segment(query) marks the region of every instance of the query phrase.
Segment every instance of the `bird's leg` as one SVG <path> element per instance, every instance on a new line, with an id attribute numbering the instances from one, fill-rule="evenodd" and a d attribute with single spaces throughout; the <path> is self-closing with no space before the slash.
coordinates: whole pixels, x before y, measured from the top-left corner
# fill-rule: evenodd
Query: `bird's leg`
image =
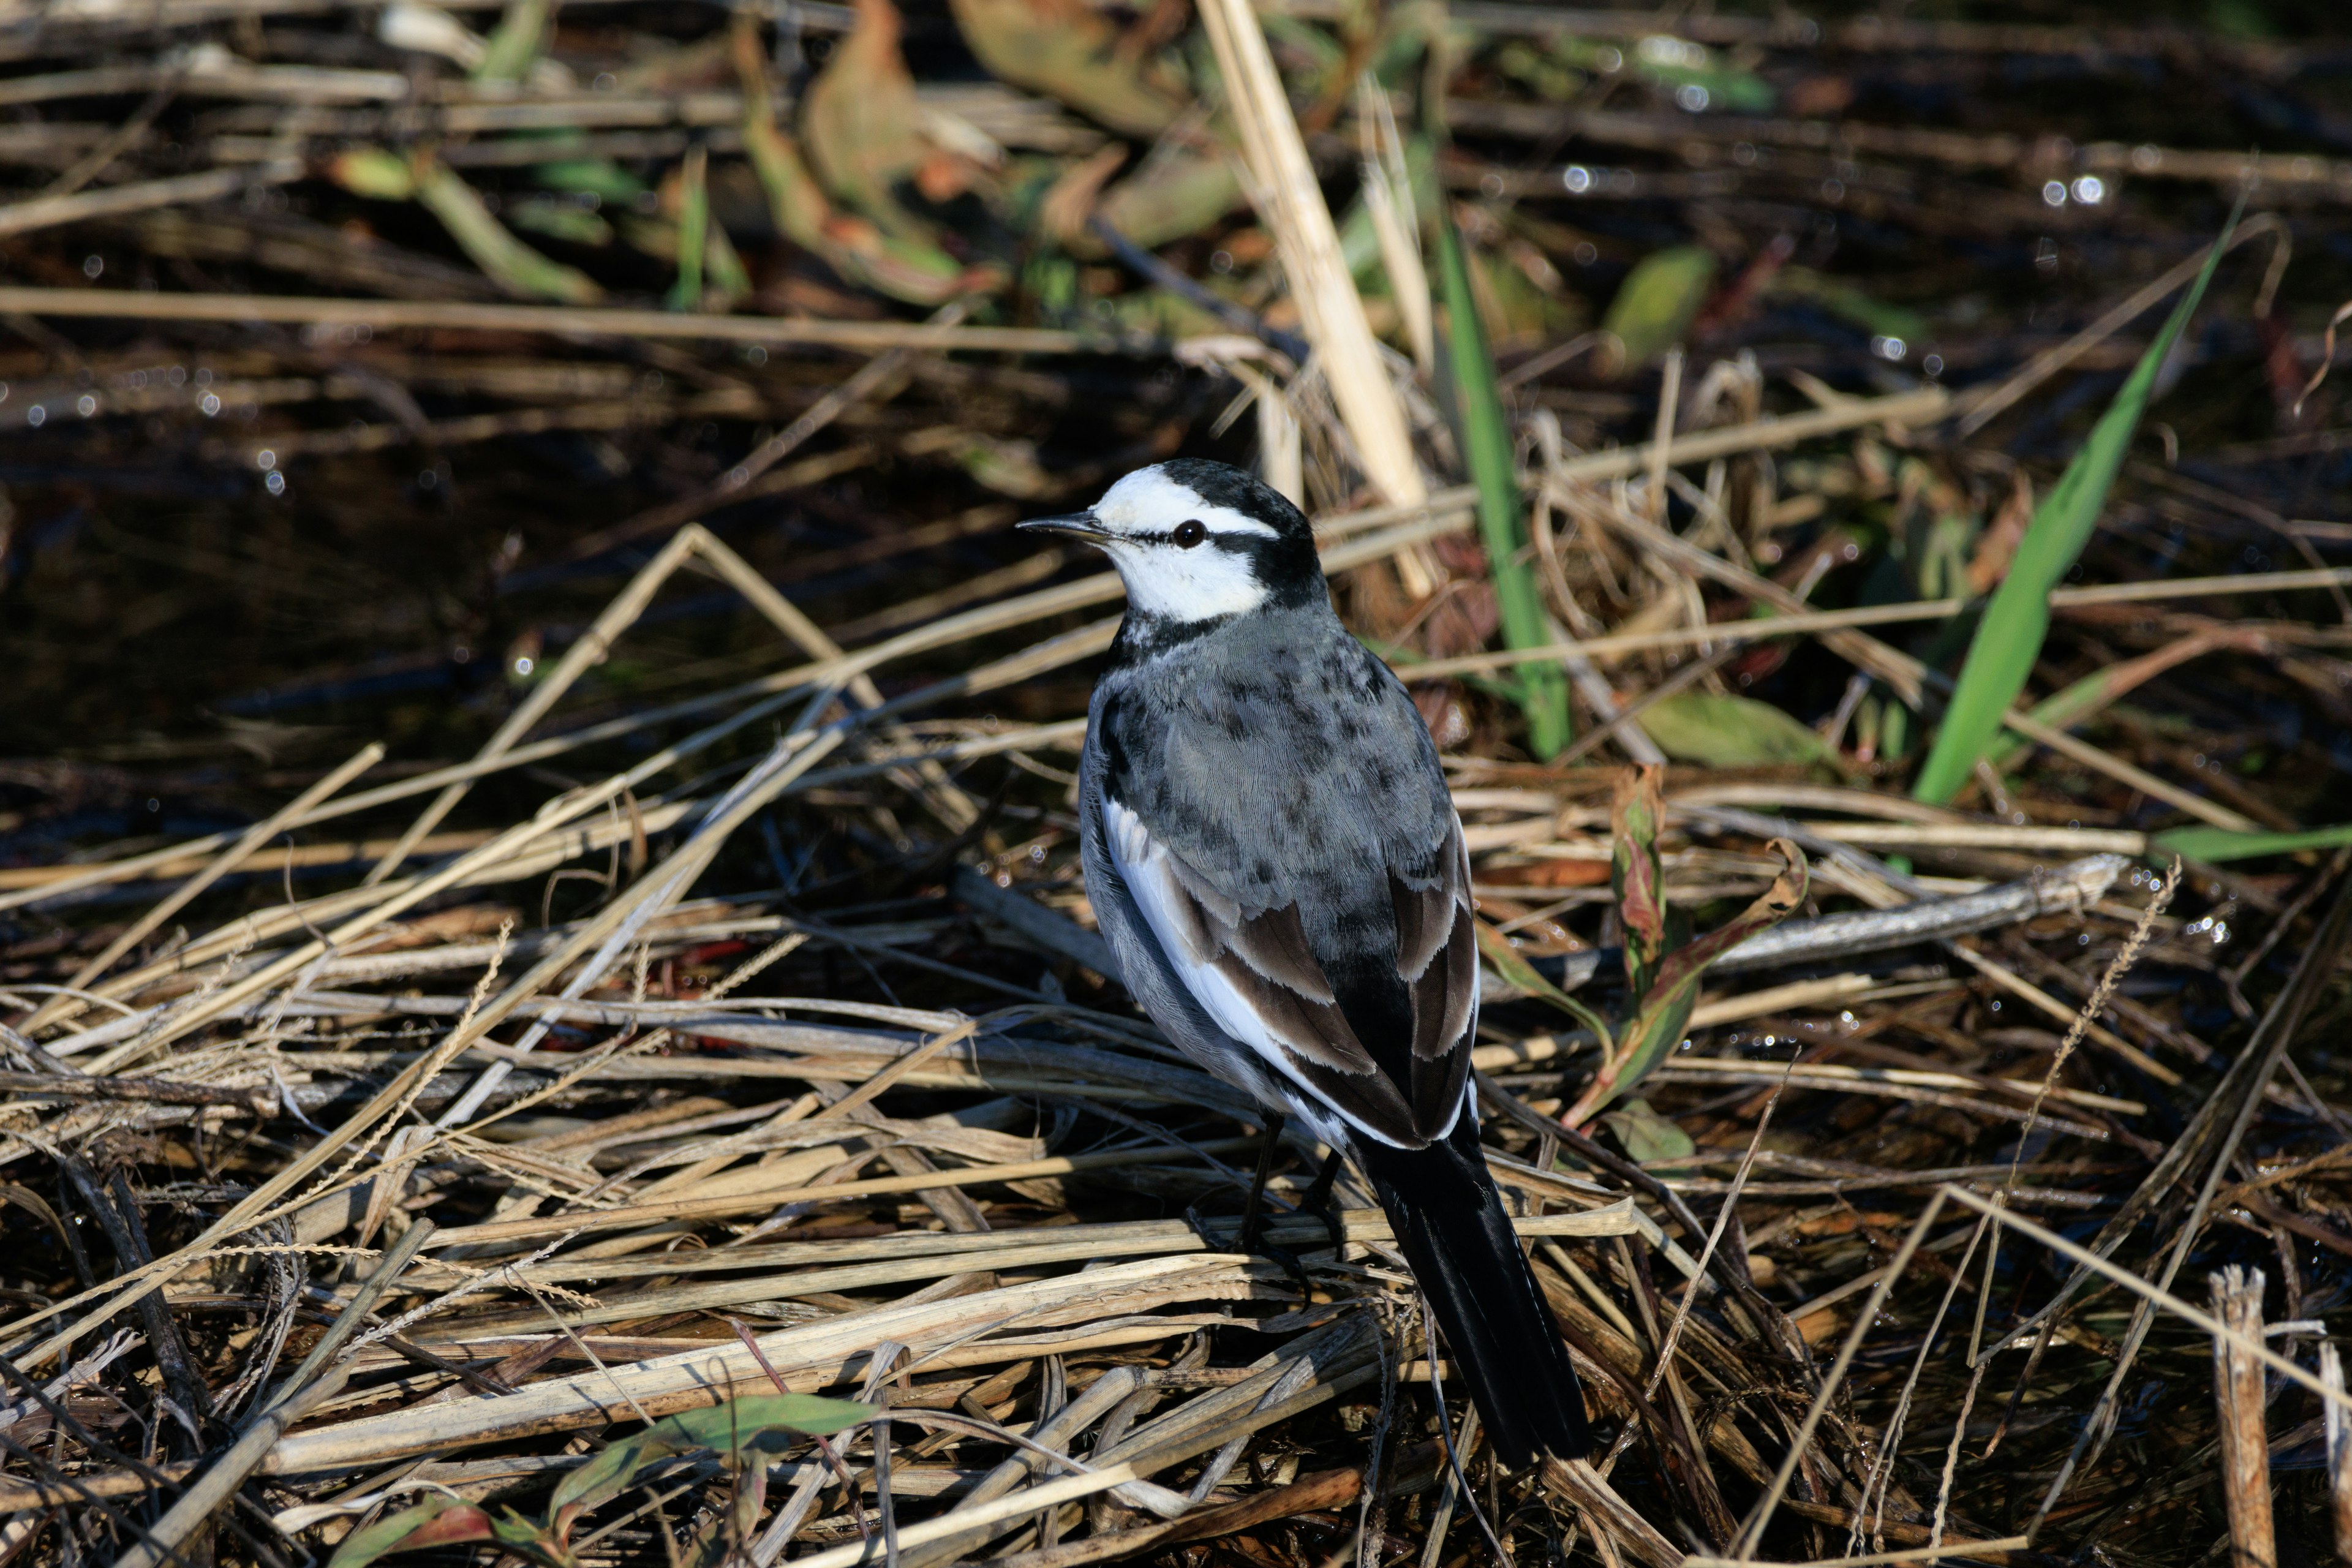
<path id="1" fill-rule="evenodd" d="M 1318 1175 L 1297 1200 L 1298 1212 L 1314 1214 L 1323 1220 L 1336 1257 L 1344 1257 L 1344 1229 L 1338 1212 L 1331 1203 L 1330 1195 L 1344 1156 L 1334 1148 L 1328 1155 Z"/>
<path id="2" fill-rule="evenodd" d="M 1259 1253 L 1263 1228 L 1263 1200 L 1273 1161 L 1277 1152 L 1286 1119 L 1282 1112 L 1266 1111 L 1265 1129 L 1253 1181 L 1247 1194 L 1237 1247 L 1239 1251 L 1248 1254 Z"/>

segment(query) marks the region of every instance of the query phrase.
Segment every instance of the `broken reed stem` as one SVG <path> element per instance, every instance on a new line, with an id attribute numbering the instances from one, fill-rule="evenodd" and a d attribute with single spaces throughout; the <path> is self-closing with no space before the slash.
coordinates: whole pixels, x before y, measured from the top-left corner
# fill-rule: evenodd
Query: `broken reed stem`
<path id="1" fill-rule="evenodd" d="M 2263 1365 L 2235 1338 L 2216 1337 L 2214 1345 L 2215 1385 L 2219 1421 L 2221 1476 L 2231 1533 L 2231 1568 L 2277 1568 L 2266 1433 Z M 2238 1334 L 2259 1344 L 2263 1333 L 2263 1298 L 2265 1279 L 2261 1270 L 2245 1271 L 2233 1266 L 2210 1275 L 2210 1291 L 2216 1317 Z"/>
<path id="2" fill-rule="evenodd" d="M 2335 1545 L 2338 1558 L 2352 1564 L 2352 1410 L 2345 1400 L 2345 1382 L 2340 1354 L 2334 1342 L 2322 1342 L 2318 1352 L 2322 1382 L 2336 1396 L 2324 1402 L 2326 1468 L 2329 1479 Z"/>
<path id="3" fill-rule="evenodd" d="M 1197 11 L 1213 49 L 1263 216 L 1274 235 L 1287 282 L 1338 412 L 1374 486 L 1392 503 L 1414 505 L 1428 498 L 1402 408 L 1381 355 L 1285 88 L 1254 8 L 1244 0 L 1204 0 Z"/>

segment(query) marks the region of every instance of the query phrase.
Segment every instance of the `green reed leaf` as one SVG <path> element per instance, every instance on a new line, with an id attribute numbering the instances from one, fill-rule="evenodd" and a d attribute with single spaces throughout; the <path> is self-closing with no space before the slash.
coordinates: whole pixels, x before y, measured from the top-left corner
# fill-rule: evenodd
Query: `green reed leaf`
<path id="1" fill-rule="evenodd" d="M 2064 578 L 2091 537 L 2139 421 L 2153 395 L 2159 370 L 2201 300 L 2242 210 L 2242 195 L 2204 266 L 2056 485 L 2035 510 L 2006 576 L 1986 609 L 1928 757 L 1914 784 L 1915 798 L 1938 804 L 1949 801 L 1971 777 L 1977 762 L 1993 746 L 2003 716 L 2018 698 L 2040 655 L 2049 625 L 2048 595 Z"/>

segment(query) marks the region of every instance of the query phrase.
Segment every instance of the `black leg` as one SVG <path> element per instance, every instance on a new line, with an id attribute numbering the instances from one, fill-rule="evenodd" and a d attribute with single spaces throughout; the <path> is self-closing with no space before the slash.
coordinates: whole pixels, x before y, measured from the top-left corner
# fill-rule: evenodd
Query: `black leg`
<path id="1" fill-rule="evenodd" d="M 1336 1149 L 1329 1152 L 1317 1177 L 1297 1201 L 1300 1212 L 1316 1214 L 1323 1220 L 1336 1257 L 1343 1255 L 1345 1241 L 1344 1230 L 1337 1210 L 1330 1202 L 1330 1194 L 1344 1156 Z"/>
<path id="2" fill-rule="evenodd" d="M 1259 1251 L 1262 1238 L 1264 1194 L 1286 1119 L 1282 1113 L 1268 1111 L 1254 1178 L 1247 1195 L 1237 1247 L 1240 1252 L 1252 1255 Z"/>

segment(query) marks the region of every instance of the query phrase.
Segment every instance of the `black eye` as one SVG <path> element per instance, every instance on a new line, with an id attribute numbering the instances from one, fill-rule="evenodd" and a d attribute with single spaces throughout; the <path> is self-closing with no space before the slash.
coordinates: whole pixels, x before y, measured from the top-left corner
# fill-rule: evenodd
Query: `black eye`
<path id="1" fill-rule="evenodd" d="M 1197 546 L 1205 540 L 1208 531 L 1203 524 L 1196 520 L 1188 520 L 1178 525 L 1171 536 L 1174 543 L 1180 548 L 1190 549 Z"/>

